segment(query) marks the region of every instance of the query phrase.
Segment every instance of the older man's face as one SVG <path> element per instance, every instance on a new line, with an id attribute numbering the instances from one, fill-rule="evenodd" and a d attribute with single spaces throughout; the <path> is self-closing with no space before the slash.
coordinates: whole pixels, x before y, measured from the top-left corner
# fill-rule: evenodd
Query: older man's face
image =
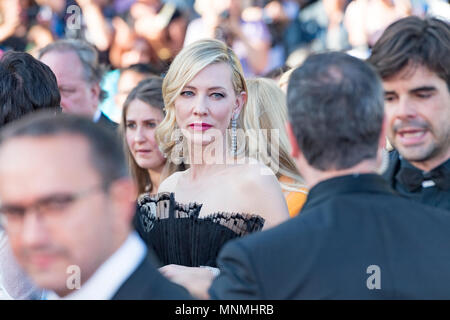
<path id="1" fill-rule="evenodd" d="M 56 77 L 61 96 L 61 105 L 63 112 L 93 117 L 97 109 L 99 102 L 100 88 L 98 84 L 93 84 L 86 81 L 83 72 L 83 66 L 77 55 L 72 51 L 50 51 L 42 56 L 40 60 L 51 68 Z"/>
<path id="2" fill-rule="evenodd" d="M 67 282 L 72 266 L 77 266 L 81 272 L 81 286 L 114 251 L 117 231 L 114 226 L 118 225 L 117 211 L 109 191 L 102 189 L 102 181 L 98 173 L 91 164 L 89 143 L 81 136 L 66 134 L 61 136 L 27 137 L 12 138 L 0 148 L 0 195 L 1 213 L 12 249 L 18 261 L 38 286 L 55 291 L 61 296 L 67 295 L 73 288 L 68 287 Z"/>
<path id="3" fill-rule="evenodd" d="M 417 167 L 423 170 L 430 170 L 450 158 L 450 93 L 445 81 L 422 65 L 415 68 L 407 67 L 396 75 L 383 81 L 385 93 L 385 109 L 388 122 L 388 137 L 390 141 L 403 157 Z"/>

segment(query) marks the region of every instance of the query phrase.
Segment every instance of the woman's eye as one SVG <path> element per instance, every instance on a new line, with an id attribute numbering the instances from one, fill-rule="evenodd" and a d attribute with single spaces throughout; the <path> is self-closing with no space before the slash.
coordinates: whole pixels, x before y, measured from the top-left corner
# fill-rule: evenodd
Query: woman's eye
<path id="1" fill-rule="evenodd" d="M 195 94 L 191 91 L 182 91 L 180 95 L 183 96 L 187 96 L 185 97 L 189 96 L 193 96 Z"/>
<path id="2" fill-rule="evenodd" d="M 151 128 L 155 128 L 157 125 L 158 124 L 154 122 L 150 122 L 146 124 L 147 126 L 147 127 Z"/>
<path id="3" fill-rule="evenodd" d="M 127 129 L 134 129 L 136 126 L 136 124 L 134 123 L 127 123 L 126 126 Z"/>
<path id="4" fill-rule="evenodd" d="M 224 94 L 220 93 L 212 93 L 211 95 L 212 97 L 217 99 L 224 98 L 225 96 Z"/>

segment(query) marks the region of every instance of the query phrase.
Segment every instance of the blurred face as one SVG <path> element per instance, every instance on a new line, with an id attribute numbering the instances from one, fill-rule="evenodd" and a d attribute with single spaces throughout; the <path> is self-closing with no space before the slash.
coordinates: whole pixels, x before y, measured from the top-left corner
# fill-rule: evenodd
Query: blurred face
<path id="1" fill-rule="evenodd" d="M 204 14 L 208 15 L 212 15 L 210 14 L 218 15 L 219 14 L 230 7 L 230 0 L 213 1 L 209 0 L 196 0 L 195 5 L 195 7 L 198 7 L 203 16 Z"/>
<path id="2" fill-rule="evenodd" d="M 75 135 L 62 135 L 51 137 L 24 137 L 14 138 L 4 144 L 0 150 L 0 197 L 2 217 L 6 217 L 5 228 L 13 251 L 18 261 L 38 286 L 55 291 L 62 297 L 70 292 L 66 285 L 68 266 L 77 265 L 81 271 L 81 286 L 93 273 L 115 250 L 113 246 L 117 243 L 118 230 L 112 227 L 118 223 L 114 202 L 101 186 L 101 180 L 98 173 L 92 167 L 89 146 L 85 138 Z"/>
<path id="3" fill-rule="evenodd" d="M 242 10 L 242 0 L 230 0 L 229 3 L 229 5 L 230 15 L 234 17 L 240 17 Z"/>
<path id="4" fill-rule="evenodd" d="M 450 157 L 450 94 L 445 81 L 423 66 L 419 66 L 415 69 L 408 67 L 389 79 L 383 81 L 385 93 L 385 107 L 388 124 L 388 137 L 391 143 L 405 159 L 423 170 L 430 170 Z"/>
<path id="5" fill-rule="evenodd" d="M 150 63 L 151 59 L 151 53 L 150 55 L 151 48 L 149 44 L 144 40 L 139 38 L 135 40 L 130 50 L 123 53 L 121 57 L 121 68 L 125 68 L 134 64 L 141 63 Z"/>
<path id="6" fill-rule="evenodd" d="M 338 12 L 342 11 L 345 5 L 345 0 L 324 0 L 323 3 L 323 5 L 325 9 L 326 14 L 329 16 L 336 12 Z"/>
<path id="7" fill-rule="evenodd" d="M 166 160 L 163 156 L 158 147 L 158 145 L 155 139 L 155 129 L 163 119 L 163 114 L 160 110 L 149 105 L 140 100 L 134 99 L 128 107 L 126 117 L 126 137 L 128 146 L 131 153 L 137 164 L 142 168 L 149 170 L 154 170 L 158 171 L 162 170 Z"/>
<path id="8" fill-rule="evenodd" d="M 40 58 L 41 61 L 50 67 L 56 77 L 61 96 L 61 105 L 63 112 L 93 117 L 97 109 L 99 102 L 100 88 L 98 84 L 90 84 L 86 82 L 83 76 L 83 67 L 81 62 L 76 53 L 69 51 L 58 52 L 56 51 L 50 51 Z"/>
<path id="9" fill-rule="evenodd" d="M 196 75 L 183 89 L 180 95 L 175 101 L 176 120 L 179 127 L 186 134 L 185 136 L 190 144 L 207 145 L 212 142 L 217 134 L 221 134 L 224 137 L 233 115 L 238 115 L 245 101 L 246 96 L 245 92 L 236 95 L 232 84 L 231 69 L 226 63 L 218 63 L 207 66 Z"/>
<path id="10" fill-rule="evenodd" d="M 132 90 L 139 82 L 148 76 L 134 71 L 129 70 L 121 73 L 120 78 L 119 76 L 118 87 L 117 85 L 118 90 L 117 94 L 115 98 L 116 106 L 122 109 L 124 103 L 128 95 Z"/>

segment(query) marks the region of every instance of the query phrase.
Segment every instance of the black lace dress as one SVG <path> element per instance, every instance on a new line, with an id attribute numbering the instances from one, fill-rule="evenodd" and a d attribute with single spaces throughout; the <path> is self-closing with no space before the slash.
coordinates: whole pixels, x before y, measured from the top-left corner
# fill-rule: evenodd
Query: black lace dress
<path id="1" fill-rule="evenodd" d="M 147 244 L 155 253 L 163 265 L 175 264 L 193 267 L 204 266 L 216 267 L 216 259 L 221 248 L 229 240 L 261 230 L 264 224 L 264 219 L 256 215 L 233 213 L 217 213 L 204 217 L 198 217 L 202 205 L 197 203 L 181 204 L 176 202 L 173 193 L 160 193 L 155 195 L 143 194 L 138 198 L 138 208 L 135 220 L 135 227 Z"/>

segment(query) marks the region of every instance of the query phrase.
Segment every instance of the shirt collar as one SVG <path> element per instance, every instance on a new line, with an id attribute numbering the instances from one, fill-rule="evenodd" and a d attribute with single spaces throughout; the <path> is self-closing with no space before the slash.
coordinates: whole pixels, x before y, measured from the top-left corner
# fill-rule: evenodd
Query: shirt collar
<path id="1" fill-rule="evenodd" d="M 100 120 L 102 113 L 100 109 L 101 108 L 98 108 L 95 113 L 93 117 L 93 122 L 96 123 Z"/>
<path id="2" fill-rule="evenodd" d="M 131 275 L 136 269 L 145 257 L 147 250 L 145 245 L 136 232 L 132 232 L 128 237 L 121 247 L 107 260 L 106 260 L 88 280 L 72 293 L 62 298 L 52 291 L 48 292 L 47 296 L 47 300 L 110 300 L 123 284 Z"/>
<path id="3" fill-rule="evenodd" d="M 321 203 L 327 199 L 327 198 L 341 194 L 350 193 L 393 193 L 393 191 L 382 177 L 377 174 L 351 174 L 332 178 L 322 181 L 312 187 L 308 194 L 307 200 L 302 210 L 303 211 L 307 208 L 314 206 Z"/>

